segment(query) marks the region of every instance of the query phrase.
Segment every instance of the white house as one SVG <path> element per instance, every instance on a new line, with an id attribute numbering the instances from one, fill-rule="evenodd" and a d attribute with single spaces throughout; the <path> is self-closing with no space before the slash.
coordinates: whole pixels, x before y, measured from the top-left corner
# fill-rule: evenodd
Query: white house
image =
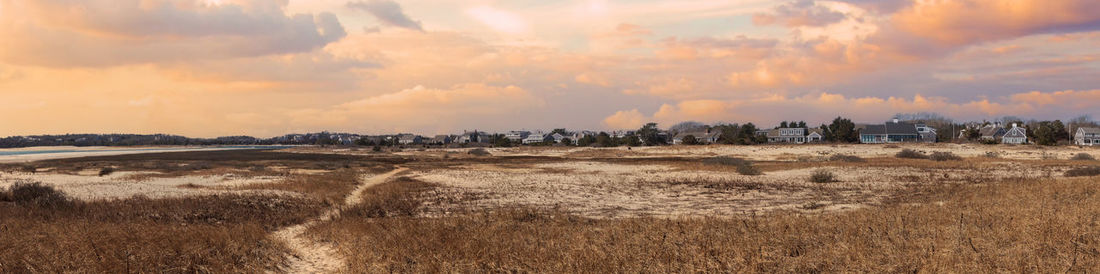
<path id="1" fill-rule="evenodd" d="M 1074 135 L 1075 144 L 1085 146 L 1091 146 L 1100 145 L 1100 128 L 1088 127 L 1080 127 L 1076 132 L 1075 137 Z"/>
<path id="2" fill-rule="evenodd" d="M 522 143 L 525 144 L 531 144 L 540 143 L 544 142 L 548 140 L 549 136 L 540 132 L 536 132 L 538 133 L 532 133 L 523 139 L 522 138 Z"/>
<path id="3" fill-rule="evenodd" d="M 1027 137 L 1026 128 L 1020 127 L 1019 128 L 1017 124 L 1013 123 L 1011 128 L 1006 132 L 1002 138 L 1001 143 L 1004 144 L 1026 144 L 1028 141 Z"/>
<path id="4" fill-rule="evenodd" d="M 509 131 L 509 132 L 505 134 L 505 139 L 506 138 L 514 142 L 518 142 L 522 141 L 526 138 L 531 134 L 529 131 Z"/>
<path id="5" fill-rule="evenodd" d="M 824 139 L 823 130 L 820 128 L 812 128 L 810 129 L 809 130 L 809 134 L 807 134 L 806 139 L 807 142 L 822 142 L 826 139 Z"/>

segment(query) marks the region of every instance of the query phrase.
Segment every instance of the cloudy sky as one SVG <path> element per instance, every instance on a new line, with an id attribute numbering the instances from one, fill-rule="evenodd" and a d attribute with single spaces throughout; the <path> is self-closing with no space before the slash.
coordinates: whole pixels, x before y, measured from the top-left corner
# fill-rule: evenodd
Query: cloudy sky
<path id="1" fill-rule="evenodd" d="M 481 130 L 572 128 L 603 129 L 636 128 L 648 120 L 668 125 L 679 121 L 776 123 L 781 120 L 805 120 L 814 125 L 840 115 L 862 122 L 880 122 L 899 112 L 934 111 L 959 120 L 993 118 L 1008 115 L 1047 119 L 1100 114 L 1100 1 L 1090 0 L 788 0 L 581 0 L 573 1 L 513 0 L 0 0 L 0 136 L 63 133 L 167 133 L 201 137 L 228 135 L 274 136 L 287 133 L 323 130 L 362 133 L 411 132 L 429 134 Z"/>

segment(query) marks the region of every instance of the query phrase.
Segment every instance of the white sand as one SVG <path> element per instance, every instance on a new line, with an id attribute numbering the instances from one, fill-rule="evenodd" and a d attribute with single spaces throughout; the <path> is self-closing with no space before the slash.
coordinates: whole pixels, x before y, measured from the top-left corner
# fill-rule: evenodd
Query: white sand
<path id="1" fill-rule="evenodd" d="M 809 182 L 809 175 L 820 168 L 808 168 L 768 172 L 758 176 L 748 176 L 730 172 L 707 170 L 680 170 L 660 165 L 633 165 L 586 161 L 571 161 L 536 165 L 532 167 L 512 167 L 489 165 L 478 165 L 462 168 L 412 173 L 413 178 L 442 185 L 448 188 L 439 195 L 452 195 L 456 193 L 468 193 L 483 198 L 468 206 L 483 208 L 516 205 L 557 208 L 591 217 L 666 216 L 727 216 L 757 211 L 786 210 L 801 210 L 811 204 L 821 205 L 826 210 L 845 210 L 876 204 L 893 191 L 915 184 L 940 183 L 965 183 L 975 178 L 990 181 L 1007 178 L 1046 176 L 1037 169 L 1029 169 L 1009 161 L 984 170 L 957 168 L 930 169 L 907 167 L 835 167 L 823 168 L 837 175 L 838 182 L 823 184 Z M 722 182 L 743 183 L 747 185 L 728 188 L 706 186 Z M 693 184 L 669 184 L 680 181 Z"/>
<path id="2" fill-rule="evenodd" d="M 210 176 L 188 176 L 165 178 L 152 177 L 144 180 L 135 180 L 129 179 L 134 175 L 149 174 L 138 172 L 116 172 L 106 176 L 57 174 L 34 174 L 17 172 L 0 174 L 0 186 L 5 188 L 19 182 L 39 182 L 54 186 L 72 197 L 83 200 L 112 199 L 123 199 L 141 195 L 151 198 L 161 198 L 224 193 L 260 193 L 295 194 L 291 192 L 267 190 L 250 190 L 246 191 L 232 190 L 232 188 L 254 184 L 273 183 L 283 178 L 275 176 L 239 177 L 231 174 Z"/>

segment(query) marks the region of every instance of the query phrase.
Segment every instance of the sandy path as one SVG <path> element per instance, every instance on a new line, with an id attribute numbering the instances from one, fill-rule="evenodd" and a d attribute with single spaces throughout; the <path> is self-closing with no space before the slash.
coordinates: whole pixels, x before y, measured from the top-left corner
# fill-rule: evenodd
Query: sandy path
<path id="1" fill-rule="evenodd" d="M 311 241 L 304 234 L 309 227 L 318 222 L 330 220 L 333 216 L 337 216 L 343 208 L 359 203 L 361 199 L 362 192 L 369 188 L 383 183 L 395 175 L 406 170 L 406 168 L 399 168 L 387 173 L 374 176 L 363 181 L 346 199 L 344 205 L 330 210 L 313 220 L 297 225 L 282 229 L 273 233 L 273 237 L 284 242 L 295 253 L 290 259 L 289 266 L 284 270 L 288 273 L 335 273 L 340 272 L 344 264 L 343 260 L 332 246 Z"/>

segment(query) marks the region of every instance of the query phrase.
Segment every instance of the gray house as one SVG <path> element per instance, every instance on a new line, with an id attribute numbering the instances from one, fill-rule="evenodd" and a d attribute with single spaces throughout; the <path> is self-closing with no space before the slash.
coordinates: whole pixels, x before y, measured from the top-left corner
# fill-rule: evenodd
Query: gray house
<path id="1" fill-rule="evenodd" d="M 696 142 L 700 144 L 710 144 L 717 143 L 721 135 L 721 132 L 716 130 L 708 130 L 707 131 L 693 132 L 682 132 L 677 134 L 672 138 L 671 142 L 676 145 L 683 144 L 685 137 L 690 136 L 696 139 Z"/>
<path id="2" fill-rule="evenodd" d="M 451 142 L 463 144 L 476 143 L 488 143 L 488 133 L 478 131 L 465 131 Z"/>
<path id="3" fill-rule="evenodd" d="M 449 135 L 436 135 L 436 136 L 432 138 L 429 142 L 430 144 L 443 145 L 452 143 L 453 138 Z"/>
<path id="4" fill-rule="evenodd" d="M 924 124 L 916 124 L 915 126 L 918 132 L 921 142 L 929 143 L 933 143 L 937 141 L 937 133 L 936 129 L 928 126 Z"/>
<path id="5" fill-rule="evenodd" d="M 1011 128 L 1007 130 L 1005 134 L 1002 137 L 1001 144 L 1024 144 L 1028 143 L 1027 132 L 1026 128 L 1020 127 L 1014 123 Z"/>
<path id="6" fill-rule="evenodd" d="M 904 142 L 915 142 L 920 141 L 920 135 L 915 125 L 910 123 L 900 122 L 896 119 L 891 122 L 887 122 L 882 125 L 867 125 L 864 129 L 860 131 L 860 139 L 861 143 L 872 144 L 897 143 Z"/>
<path id="7" fill-rule="evenodd" d="M 998 123 L 997 124 L 993 124 L 982 127 L 979 131 L 980 135 L 979 139 L 987 141 L 997 140 L 1001 140 L 1007 131 L 1007 130 Z"/>
<path id="8" fill-rule="evenodd" d="M 402 145 L 419 144 L 423 142 L 423 138 L 421 136 L 413 134 L 402 134 L 398 136 L 398 143 Z"/>
<path id="9" fill-rule="evenodd" d="M 770 130 L 767 134 L 768 142 L 771 143 L 792 143 L 801 144 L 806 142 L 806 128 L 778 128 Z"/>
<path id="10" fill-rule="evenodd" d="M 1085 146 L 1093 146 L 1100 145 L 1100 128 L 1088 127 L 1080 127 L 1076 132 L 1074 138 L 1075 144 Z"/>

